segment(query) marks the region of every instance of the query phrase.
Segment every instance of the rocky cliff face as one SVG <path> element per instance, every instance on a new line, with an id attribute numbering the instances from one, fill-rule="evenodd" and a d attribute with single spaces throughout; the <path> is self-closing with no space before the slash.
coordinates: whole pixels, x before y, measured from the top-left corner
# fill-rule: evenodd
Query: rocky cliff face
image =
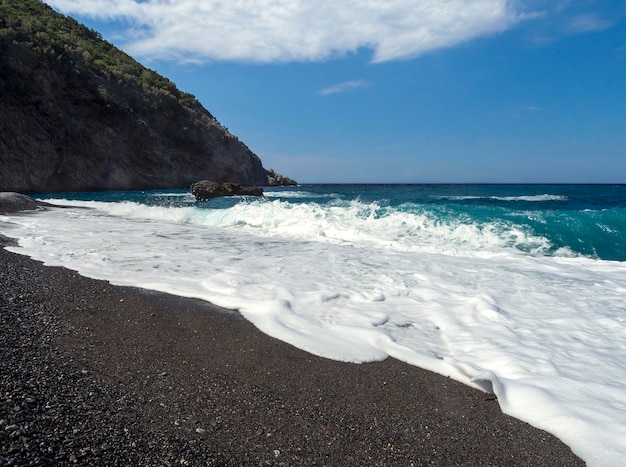
<path id="1" fill-rule="evenodd" d="M 277 180 L 263 167 L 259 158 L 244 144 L 226 130 L 193 96 L 181 92 L 168 80 L 145 68 L 128 56 L 100 38 L 99 34 L 56 12 L 37 0 L 0 0 L 0 191 L 32 192 L 37 191 L 130 190 L 157 188 L 182 188 L 202 179 L 246 185 L 267 185 Z"/>

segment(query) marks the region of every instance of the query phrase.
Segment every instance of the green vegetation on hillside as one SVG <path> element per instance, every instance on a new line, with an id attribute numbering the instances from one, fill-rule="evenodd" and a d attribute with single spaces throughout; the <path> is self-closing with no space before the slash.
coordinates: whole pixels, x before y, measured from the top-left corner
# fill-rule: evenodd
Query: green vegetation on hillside
<path id="1" fill-rule="evenodd" d="M 84 26 L 72 18 L 58 13 L 40 0 L 0 0 L 0 55 L 4 48 L 13 44 L 20 44 L 31 49 L 38 57 L 46 57 L 50 61 L 76 74 L 85 73 L 84 79 L 98 86 L 97 92 L 104 101 L 119 103 L 119 96 L 111 96 L 111 82 L 123 88 L 131 107 L 148 107 L 154 110 L 156 105 L 168 107 L 178 104 L 195 114 L 197 119 L 200 115 L 208 117 L 216 123 L 213 117 L 196 99 L 193 95 L 179 91 L 170 80 L 147 68 L 103 39 L 99 33 Z M 0 71 L 0 93 L 3 88 L 3 79 Z"/>
<path id="2" fill-rule="evenodd" d="M 29 192 L 45 191 L 120 190 L 186 187 L 202 179 L 246 185 L 266 185 L 270 179 L 259 158 L 244 144 L 231 134 L 190 94 L 179 91 L 172 82 L 149 69 L 101 38 L 100 34 L 57 12 L 39 0 L 0 0 L 0 168 L 0 190 Z M 271 175 L 275 182 L 281 179 Z"/>

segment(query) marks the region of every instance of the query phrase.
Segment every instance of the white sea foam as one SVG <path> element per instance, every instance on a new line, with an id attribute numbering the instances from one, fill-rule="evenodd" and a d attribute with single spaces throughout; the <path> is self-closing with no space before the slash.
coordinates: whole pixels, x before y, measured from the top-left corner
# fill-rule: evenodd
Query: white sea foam
<path id="1" fill-rule="evenodd" d="M 560 195 L 541 194 L 543 195 L 518 196 L 500 197 L 492 197 L 491 199 L 506 201 L 523 201 L 532 202 L 555 201 L 567 201 L 568 197 Z"/>
<path id="2" fill-rule="evenodd" d="M 262 331 L 317 355 L 352 362 L 379 360 L 391 356 L 495 393 L 503 411 L 557 435 L 591 466 L 618 465 L 626 456 L 626 317 L 624 299 L 626 292 L 626 264 L 579 257 L 543 256 L 538 253 L 550 247 L 547 241 L 508 225 L 475 226 L 468 222 L 446 223 L 426 212 L 386 211 L 384 207 L 352 201 L 323 207 L 310 203 L 299 205 L 277 200 L 240 203 L 228 209 L 166 208 L 127 203 L 53 202 L 81 205 L 92 209 L 58 209 L 27 216 L 0 217 L 0 230 L 21 240 L 14 250 L 53 265 L 61 265 L 116 284 L 137 286 L 208 300 L 222 306 L 236 308 Z"/>
<path id="3" fill-rule="evenodd" d="M 264 196 L 268 198 L 294 199 L 301 199 L 306 198 L 310 199 L 334 197 L 332 196 L 334 195 L 314 193 L 305 191 L 265 191 Z"/>
<path id="4" fill-rule="evenodd" d="M 314 203 L 291 203 L 281 200 L 240 202 L 228 209 L 203 209 L 191 206 L 183 208 L 151 206 L 130 202 L 114 203 L 54 200 L 55 204 L 97 208 L 111 215 L 156 221 L 185 223 L 238 230 L 266 237 L 277 237 L 354 246 L 360 248 L 380 248 L 393 251 L 443 253 L 464 256 L 490 255 L 497 253 L 516 251 L 533 254 L 544 254 L 552 248 L 548 240 L 523 230 L 519 225 L 497 221 L 480 225 L 463 218 L 452 219 L 444 218 L 424 209 L 392 209 L 382 207 L 376 203 L 364 203 L 360 201 L 339 201 L 325 205 Z M 574 256 L 572 252 L 564 248 L 554 253 L 565 256 Z"/>
<path id="5" fill-rule="evenodd" d="M 193 195 L 187 192 L 155 192 L 150 194 L 151 197 L 158 198 L 185 198 L 194 199 Z"/>
<path id="6" fill-rule="evenodd" d="M 485 199 L 489 200 L 510 201 L 538 202 L 553 201 L 567 201 L 569 197 L 561 195 L 542 194 L 540 195 L 505 196 L 464 196 L 466 195 L 458 196 L 433 196 L 433 198 L 455 200 L 476 200 Z"/>

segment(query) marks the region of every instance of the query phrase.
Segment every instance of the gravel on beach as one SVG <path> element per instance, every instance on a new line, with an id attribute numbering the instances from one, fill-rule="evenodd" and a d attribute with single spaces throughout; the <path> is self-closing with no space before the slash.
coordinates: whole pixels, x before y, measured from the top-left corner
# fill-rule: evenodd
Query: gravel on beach
<path id="1" fill-rule="evenodd" d="M 0 465 L 237 465 L 280 466 L 305 465 L 351 466 L 470 465 L 585 465 L 569 448 L 553 436 L 502 413 L 494 397 L 446 378 L 392 359 L 364 364 L 343 363 L 316 357 L 261 333 L 237 313 L 205 302 L 91 280 L 64 268 L 50 267 L 4 249 L 12 240 L 0 237 Z"/>

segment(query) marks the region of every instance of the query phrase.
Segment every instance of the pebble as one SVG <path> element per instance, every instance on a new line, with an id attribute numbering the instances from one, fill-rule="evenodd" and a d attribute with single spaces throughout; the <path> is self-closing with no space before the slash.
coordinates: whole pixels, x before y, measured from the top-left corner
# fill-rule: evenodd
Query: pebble
<path id="1" fill-rule="evenodd" d="M 72 331 L 62 326 L 60 307 L 70 307 L 75 297 L 68 290 L 67 281 L 84 280 L 73 274 L 62 275 L 54 268 L 47 268 L 23 256 L 12 254 L 3 249 L 7 238 L 0 235 L 0 323 L 0 452 L 0 465 L 172 465 L 184 453 L 190 465 L 216 465 L 211 450 L 192 448 L 191 443 L 164 433 L 156 433 L 150 429 L 135 398 L 116 387 L 106 387 L 84 376 L 91 374 L 80 362 L 64 356 L 54 345 L 58 337 Z M 76 290 L 85 291 L 85 286 L 75 285 Z M 95 282 L 96 289 L 104 287 Z"/>

